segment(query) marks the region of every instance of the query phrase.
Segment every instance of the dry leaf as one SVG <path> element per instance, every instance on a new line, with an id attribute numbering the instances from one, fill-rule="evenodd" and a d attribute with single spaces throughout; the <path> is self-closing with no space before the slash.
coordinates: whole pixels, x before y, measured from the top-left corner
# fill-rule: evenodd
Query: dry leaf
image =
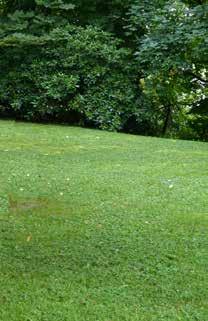
<path id="1" fill-rule="evenodd" d="M 29 235 L 27 238 L 27 242 L 30 242 L 32 238 L 32 235 Z"/>

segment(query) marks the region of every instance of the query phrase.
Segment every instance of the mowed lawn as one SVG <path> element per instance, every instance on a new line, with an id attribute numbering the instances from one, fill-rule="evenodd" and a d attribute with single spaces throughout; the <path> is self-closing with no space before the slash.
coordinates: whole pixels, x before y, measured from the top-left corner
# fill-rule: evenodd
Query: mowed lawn
<path id="1" fill-rule="evenodd" d="M 0 121 L 0 321 L 7 321 L 196 321 L 208 321 L 208 143 L 163 139 L 104 132 L 73 127 L 17 123 L 10 121 Z"/>

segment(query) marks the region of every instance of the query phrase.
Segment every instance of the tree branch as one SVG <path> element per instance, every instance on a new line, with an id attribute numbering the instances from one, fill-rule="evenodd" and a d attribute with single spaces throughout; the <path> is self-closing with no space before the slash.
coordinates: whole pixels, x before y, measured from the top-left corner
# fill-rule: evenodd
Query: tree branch
<path id="1" fill-rule="evenodd" d="M 208 84 L 208 80 L 207 80 L 203 78 L 199 75 L 196 75 L 193 71 L 189 70 L 185 70 L 182 72 L 193 77 L 194 78 L 195 78 L 201 82 L 205 84 Z"/>

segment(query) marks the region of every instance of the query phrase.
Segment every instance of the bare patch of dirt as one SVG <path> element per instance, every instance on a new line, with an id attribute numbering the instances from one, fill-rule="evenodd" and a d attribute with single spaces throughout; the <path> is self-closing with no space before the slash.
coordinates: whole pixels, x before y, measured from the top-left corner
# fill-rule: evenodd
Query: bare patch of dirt
<path id="1" fill-rule="evenodd" d="M 26 199 L 22 200 L 15 199 L 10 196 L 9 197 L 9 210 L 12 212 L 27 211 L 35 209 L 38 209 L 44 206 L 45 204 L 44 200 L 42 199 L 36 198 L 38 199 Z"/>

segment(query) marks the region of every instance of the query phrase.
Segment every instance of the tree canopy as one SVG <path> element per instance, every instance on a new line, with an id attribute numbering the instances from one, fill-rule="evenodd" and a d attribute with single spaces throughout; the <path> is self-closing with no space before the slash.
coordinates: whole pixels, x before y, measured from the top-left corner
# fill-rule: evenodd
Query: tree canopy
<path id="1" fill-rule="evenodd" d="M 166 135 L 184 138 L 208 139 L 208 28 L 208 1 L 154 0 L 33 0 L 0 0 L 0 115 L 38 121 L 47 120 L 81 124 L 106 129 L 153 135 Z"/>

